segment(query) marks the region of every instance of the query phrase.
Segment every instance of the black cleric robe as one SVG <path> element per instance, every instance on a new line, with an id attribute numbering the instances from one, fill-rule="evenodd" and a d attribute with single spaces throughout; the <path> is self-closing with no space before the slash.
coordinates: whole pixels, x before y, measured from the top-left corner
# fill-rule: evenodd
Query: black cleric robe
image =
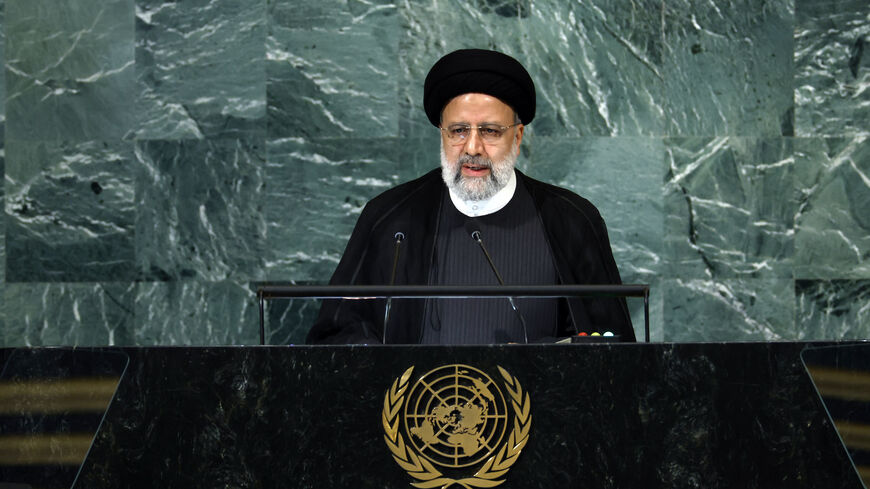
<path id="1" fill-rule="evenodd" d="M 330 281 L 330 285 L 388 285 L 393 268 L 395 236 L 398 231 L 405 235 L 396 269 L 395 285 L 434 285 L 436 278 L 433 269 L 443 199 L 447 198 L 439 168 L 416 179 L 387 190 L 366 204 L 352 233 L 344 253 Z M 517 170 L 516 176 L 530 193 L 545 233 L 560 284 L 620 284 L 621 280 L 613 257 L 605 225 L 597 209 L 587 200 L 568 190 L 530 178 Z M 422 339 L 427 299 L 393 299 L 388 324 L 384 325 L 385 300 L 324 300 L 317 320 L 309 332 L 306 342 L 310 344 L 418 344 Z M 625 300 L 610 298 L 568 298 L 561 309 L 559 333 L 567 336 L 576 332 L 611 331 L 625 341 L 634 341 L 635 337 Z M 530 342 L 544 339 L 529 337 Z"/>

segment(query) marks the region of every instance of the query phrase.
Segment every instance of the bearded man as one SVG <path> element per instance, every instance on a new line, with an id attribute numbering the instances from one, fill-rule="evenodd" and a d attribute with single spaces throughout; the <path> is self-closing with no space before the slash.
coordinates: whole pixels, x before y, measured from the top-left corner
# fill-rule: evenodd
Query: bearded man
<path id="1" fill-rule="evenodd" d="M 431 69 L 424 83 L 424 108 L 430 122 L 441 131 L 441 168 L 384 192 L 365 205 L 330 285 L 494 285 L 500 282 L 516 285 L 593 284 L 620 284 L 620 280 L 603 220 L 593 204 L 570 191 L 535 180 L 515 169 L 525 126 L 534 119 L 536 104 L 534 81 L 515 58 L 495 51 L 467 49 L 446 54 Z M 308 334 L 307 343 L 483 344 L 553 340 L 583 332 L 612 332 L 625 342 L 636 339 L 624 299 L 532 299 L 408 299 L 385 301 L 324 301 L 319 318 Z M 484 241 L 500 278 L 486 259 L 478 241 Z M 402 241 L 398 261 L 394 255 L 396 240 Z"/>

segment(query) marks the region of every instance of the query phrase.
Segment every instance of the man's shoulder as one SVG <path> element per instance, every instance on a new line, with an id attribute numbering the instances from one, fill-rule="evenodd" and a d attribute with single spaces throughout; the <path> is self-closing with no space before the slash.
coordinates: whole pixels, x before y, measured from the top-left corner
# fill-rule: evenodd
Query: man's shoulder
<path id="1" fill-rule="evenodd" d="M 402 183 L 383 192 L 372 199 L 365 205 L 365 213 L 373 213 L 379 216 L 383 216 L 411 204 L 427 202 L 441 190 L 440 181 L 440 169 L 435 169 L 415 179 Z"/>
<path id="2" fill-rule="evenodd" d="M 598 209 L 588 200 L 569 189 L 541 181 L 528 176 L 518 171 L 517 173 L 523 180 L 539 207 L 551 207 L 555 210 L 559 210 L 563 212 L 577 212 L 582 214 L 591 219 L 601 219 Z"/>

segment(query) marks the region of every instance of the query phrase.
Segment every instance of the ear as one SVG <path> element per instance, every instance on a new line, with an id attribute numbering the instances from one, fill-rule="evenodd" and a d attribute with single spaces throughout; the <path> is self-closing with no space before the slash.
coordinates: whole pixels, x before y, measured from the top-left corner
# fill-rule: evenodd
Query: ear
<path id="1" fill-rule="evenodd" d="M 516 141 L 517 149 L 517 155 L 521 154 L 520 153 L 520 145 L 523 137 L 524 129 L 524 125 L 521 124 L 515 127 L 517 127 Z"/>

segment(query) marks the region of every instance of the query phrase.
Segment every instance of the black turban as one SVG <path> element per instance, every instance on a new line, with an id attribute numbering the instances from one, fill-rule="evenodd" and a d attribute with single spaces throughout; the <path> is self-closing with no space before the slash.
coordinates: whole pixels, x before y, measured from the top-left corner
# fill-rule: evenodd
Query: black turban
<path id="1" fill-rule="evenodd" d="M 516 111 L 523 124 L 529 124 L 535 116 L 536 101 L 534 84 L 529 74 L 517 60 L 500 52 L 476 49 L 464 49 L 455 51 L 444 56 L 432 67 L 425 80 L 424 87 L 424 109 L 431 123 L 436 126 L 440 126 L 440 115 L 445 105 L 456 96 L 467 93 L 482 93 L 498 98 Z"/>

